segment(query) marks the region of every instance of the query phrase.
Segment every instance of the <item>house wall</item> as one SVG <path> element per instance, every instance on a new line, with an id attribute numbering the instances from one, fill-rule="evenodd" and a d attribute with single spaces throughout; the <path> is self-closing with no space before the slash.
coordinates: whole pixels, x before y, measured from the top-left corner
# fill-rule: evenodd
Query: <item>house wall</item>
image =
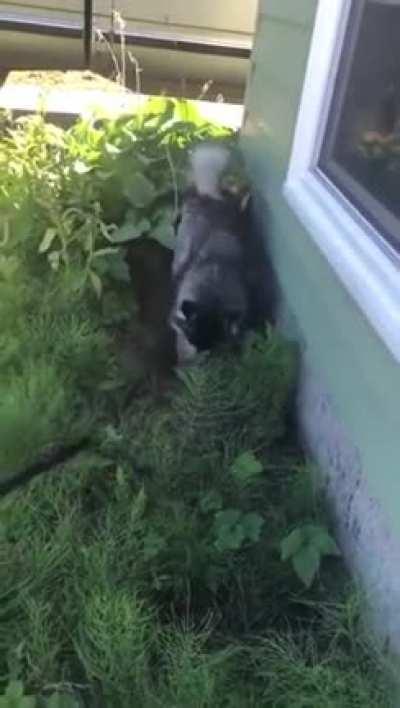
<path id="1" fill-rule="evenodd" d="M 400 652 L 400 368 L 380 340 L 285 201 L 281 191 L 287 170 L 317 4 L 316 0 L 260 0 L 254 52 L 247 92 L 242 142 L 243 149 L 282 293 L 282 323 L 288 334 L 300 342 L 302 350 L 302 368 L 298 403 L 300 420 L 306 443 L 319 465 L 337 521 L 339 541 L 350 565 L 362 579 L 373 608 L 373 618 L 383 637 L 395 651 Z"/>

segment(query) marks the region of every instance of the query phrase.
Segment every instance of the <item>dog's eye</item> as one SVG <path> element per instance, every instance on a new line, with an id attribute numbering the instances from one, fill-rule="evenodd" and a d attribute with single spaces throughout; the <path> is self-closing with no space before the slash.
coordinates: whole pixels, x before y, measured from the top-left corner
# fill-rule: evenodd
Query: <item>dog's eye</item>
<path id="1" fill-rule="evenodd" d="M 198 310 L 197 305 L 195 302 L 187 300 L 186 300 L 182 302 L 181 311 L 184 318 L 188 320 L 192 320 L 196 318 L 198 314 Z"/>

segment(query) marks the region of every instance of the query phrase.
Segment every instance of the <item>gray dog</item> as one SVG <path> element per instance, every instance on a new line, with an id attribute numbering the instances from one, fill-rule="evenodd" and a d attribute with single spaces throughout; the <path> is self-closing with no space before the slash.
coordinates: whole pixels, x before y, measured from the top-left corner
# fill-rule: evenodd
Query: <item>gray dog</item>
<path id="1" fill-rule="evenodd" d="M 209 351 L 223 344 L 237 345 L 247 330 L 266 318 L 260 309 L 260 294 L 262 290 L 259 253 L 255 253 L 248 208 L 244 208 L 239 198 L 220 189 L 221 176 L 228 164 L 231 156 L 229 149 L 217 144 L 201 144 L 194 150 L 191 160 L 191 185 L 183 205 L 181 220 L 178 229 L 172 268 L 173 300 L 169 322 L 176 334 L 178 361 L 179 365 L 188 362 L 199 352 Z"/>

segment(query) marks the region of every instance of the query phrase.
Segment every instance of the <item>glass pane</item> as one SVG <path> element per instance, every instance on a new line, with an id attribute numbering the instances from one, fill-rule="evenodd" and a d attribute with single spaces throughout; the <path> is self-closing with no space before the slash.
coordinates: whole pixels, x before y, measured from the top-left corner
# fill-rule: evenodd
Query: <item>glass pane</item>
<path id="1" fill-rule="evenodd" d="M 344 45 L 326 132 L 319 163 L 321 169 L 396 248 L 400 250 L 400 0 L 353 0 L 353 8 Z"/>

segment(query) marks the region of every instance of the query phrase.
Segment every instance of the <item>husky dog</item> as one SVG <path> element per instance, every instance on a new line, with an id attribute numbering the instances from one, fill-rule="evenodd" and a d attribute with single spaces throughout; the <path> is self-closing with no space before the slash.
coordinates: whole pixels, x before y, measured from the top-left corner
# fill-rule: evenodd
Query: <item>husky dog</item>
<path id="1" fill-rule="evenodd" d="M 180 222 L 178 227 L 172 269 L 173 299 L 169 322 L 176 334 L 178 362 L 182 364 L 191 359 L 199 352 L 209 351 L 222 344 L 235 345 L 240 342 L 244 333 L 252 324 L 252 301 L 248 252 L 249 247 L 248 216 L 237 197 L 220 189 L 221 176 L 231 157 L 229 149 L 217 144 L 201 144 L 194 150 L 191 160 L 192 184 L 184 201 Z"/>

